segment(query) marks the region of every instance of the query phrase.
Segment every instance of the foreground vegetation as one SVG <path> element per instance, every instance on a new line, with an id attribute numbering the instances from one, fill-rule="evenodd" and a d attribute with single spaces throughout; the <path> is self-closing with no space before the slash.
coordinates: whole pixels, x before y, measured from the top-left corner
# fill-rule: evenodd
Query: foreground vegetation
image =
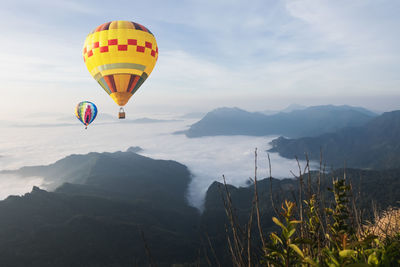
<path id="1" fill-rule="evenodd" d="M 221 191 L 229 223 L 226 236 L 233 266 L 327 266 L 331 267 L 342 266 L 354 267 L 381 266 L 400 266 L 400 208 L 389 208 L 385 211 L 380 213 L 375 209 L 373 218 L 369 220 L 363 217 L 363 213 L 358 202 L 357 193 L 346 177 L 345 171 L 342 178 L 334 177 L 331 181 L 331 185 L 328 189 L 330 196 L 322 193 L 321 186 L 321 180 L 326 180 L 325 173 L 321 168 L 316 179 L 311 178 L 309 163 L 307 165 L 303 175 L 299 164 L 298 190 L 291 200 L 284 199 L 277 207 L 273 198 L 272 186 L 270 193 L 272 206 L 275 212 L 271 219 L 275 225 L 275 230 L 267 234 L 262 226 L 261 218 L 260 203 L 257 186 L 257 168 L 253 179 L 254 187 L 253 205 L 246 224 L 241 226 L 236 214 L 229 189 L 225 182 Z"/>
<path id="2" fill-rule="evenodd" d="M 8 173 L 23 176 L 40 176 L 49 181 L 65 182 L 52 193 L 36 188 L 22 196 L 11 196 L 0 202 L 0 266 L 15 267 L 60 267 L 79 266 L 86 267 L 117 266 L 121 267 L 144 266 L 286 266 L 317 265 L 326 266 L 334 259 L 344 266 L 361 262 L 373 266 L 373 256 L 383 266 L 396 266 L 398 242 L 395 214 L 400 213 L 395 207 L 396 201 L 400 200 L 400 169 L 379 171 L 347 169 L 329 172 L 304 170 L 293 179 L 258 179 L 255 174 L 248 186 L 239 188 L 226 184 L 215 182 L 208 189 L 202 214 L 187 204 L 185 196 L 190 179 L 190 173 L 184 165 L 171 161 L 155 160 L 128 152 L 90 153 L 86 155 L 72 155 L 48 166 L 27 167 Z M 336 217 L 342 216 L 348 230 L 337 233 L 333 232 Z M 332 178 L 342 177 L 344 189 L 335 189 Z M 340 208 L 334 197 L 343 191 L 344 210 Z M 342 250 L 354 250 L 345 259 Z"/>

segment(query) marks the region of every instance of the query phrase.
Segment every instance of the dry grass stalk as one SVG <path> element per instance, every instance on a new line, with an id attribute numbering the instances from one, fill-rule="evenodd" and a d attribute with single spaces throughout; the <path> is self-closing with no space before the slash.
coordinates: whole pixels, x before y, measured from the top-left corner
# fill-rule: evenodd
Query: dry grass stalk
<path id="1" fill-rule="evenodd" d="M 247 244 L 248 244 L 247 248 L 248 266 L 250 267 L 252 266 L 252 262 L 251 255 L 252 257 L 251 246 L 251 239 L 252 241 L 251 234 L 252 223 L 254 210 L 254 205 L 252 205 L 252 209 L 250 215 L 249 222 L 247 228 Z"/>
<path id="2" fill-rule="evenodd" d="M 250 178 L 250 179 L 254 184 L 254 194 L 250 213 L 247 224 L 242 227 L 240 225 L 237 217 L 235 213 L 230 192 L 229 191 L 224 174 L 223 179 L 224 191 L 220 187 L 220 192 L 224 206 L 225 211 L 229 223 L 225 227 L 228 246 L 231 256 L 233 266 L 242 267 L 248 266 L 249 267 L 259 265 L 259 260 L 256 254 L 261 253 L 262 249 L 266 244 L 265 243 L 261 220 L 261 214 L 259 204 L 259 198 L 257 184 L 257 147 L 255 150 L 255 168 L 254 179 Z M 254 240 L 252 235 L 253 225 L 253 216 L 257 221 L 257 227 L 261 244 Z"/>
<path id="3" fill-rule="evenodd" d="M 269 172 L 270 188 L 270 199 L 272 207 L 275 212 L 276 215 L 279 216 L 279 213 L 275 205 L 273 197 L 272 184 L 272 173 L 271 162 L 269 153 L 267 154 L 268 158 Z"/>
<path id="4" fill-rule="evenodd" d="M 299 171 L 299 176 L 296 176 L 291 170 L 292 175 L 299 181 L 299 193 L 298 197 L 299 199 L 297 202 L 295 195 L 293 195 L 295 202 L 299 208 L 299 217 L 300 221 L 303 221 L 303 184 L 303 174 L 301 168 L 300 163 L 297 156 L 295 156 Z M 302 223 L 300 226 L 301 229 L 300 230 L 301 237 L 304 238 L 304 228 Z"/>
<path id="5" fill-rule="evenodd" d="M 255 165 L 254 184 L 254 198 L 256 210 L 257 220 L 257 224 L 260 236 L 262 242 L 264 248 L 266 244 L 265 243 L 263 231 L 261 225 L 260 211 L 259 206 L 259 202 L 257 186 L 257 147 L 255 150 Z"/>
<path id="6" fill-rule="evenodd" d="M 227 186 L 225 177 L 223 174 L 223 180 L 224 184 L 225 194 L 221 193 L 222 198 L 226 214 L 228 218 L 230 226 L 232 232 L 233 240 L 231 241 L 228 228 L 226 225 L 226 230 L 228 242 L 229 249 L 231 253 L 232 259 L 235 266 L 246 266 L 243 256 L 244 247 L 243 245 L 243 241 L 241 237 L 243 236 L 243 232 L 240 226 L 237 221 L 237 219 L 233 210 L 233 206 L 232 202 L 231 195 Z"/>

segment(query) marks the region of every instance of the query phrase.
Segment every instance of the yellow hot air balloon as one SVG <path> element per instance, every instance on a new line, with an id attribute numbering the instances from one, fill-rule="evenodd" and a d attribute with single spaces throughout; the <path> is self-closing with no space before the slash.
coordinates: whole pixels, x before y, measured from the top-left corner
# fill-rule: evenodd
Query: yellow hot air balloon
<path id="1" fill-rule="evenodd" d="M 83 48 L 83 58 L 88 70 L 93 77 L 120 107 L 120 118 L 124 118 L 125 114 L 122 108 L 139 88 L 151 73 L 154 67 L 158 57 L 158 47 L 154 35 L 145 27 L 137 23 L 129 21 L 112 21 L 99 26 L 86 37 Z"/>

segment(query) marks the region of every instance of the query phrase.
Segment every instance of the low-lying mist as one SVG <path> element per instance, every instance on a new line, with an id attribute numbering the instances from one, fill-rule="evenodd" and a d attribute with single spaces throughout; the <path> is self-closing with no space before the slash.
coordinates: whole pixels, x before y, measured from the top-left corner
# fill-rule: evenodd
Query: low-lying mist
<path id="1" fill-rule="evenodd" d="M 10 195 L 20 195 L 24 193 L 29 192 L 31 191 L 33 186 L 44 186 L 44 179 L 41 177 L 20 177 L 15 175 L 5 174 L 0 174 L 0 199 L 4 199 L 8 197 Z"/>
<path id="2" fill-rule="evenodd" d="M 0 142 L 0 169 L 15 169 L 23 166 L 38 165 L 47 165 L 71 154 L 83 154 L 91 152 L 105 152 L 124 151 L 131 146 L 139 146 L 144 149 L 140 154 L 156 159 L 175 160 L 188 166 L 192 174 L 192 180 L 187 193 L 189 204 L 201 208 L 208 186 L 214 181 L 221 181 L 224 173 L 228 183 L 238 186 L 245 185 L 249 178 L 254 176 L 254 150 L 258 147 L 258 174 L 259 178 L 268 176 L 268 164 L 266 151 L 269 147 L 268 143 L 275 137 L 228 136 L 206 137 L 190 139 L 183 135 L 174 135 L 173 132 L 182 130 L 194 122 L 193 120 L 171 121 L 152 123 L 131 123 L 115 119 L 115 123 L 100 124 L 95 122 L 86 129 L 77 121 L 72 120 L 64 126 L 50 127 L 31 126 L 27 127 L 2 127 L 4 137 Z M 1 176 L 0 197 L 4 198 L 10 194 L 22 194 L 31 190 L 32 186 L 36 185 L 46 189 L 41 178 L 35 177 L 27 179 L 3 175 Z M 289 171 L 297 169 L 297 162 L 283 158 L 276 154 L 271 154 L 272 172 L 273 177 L 292 177 Z"/>

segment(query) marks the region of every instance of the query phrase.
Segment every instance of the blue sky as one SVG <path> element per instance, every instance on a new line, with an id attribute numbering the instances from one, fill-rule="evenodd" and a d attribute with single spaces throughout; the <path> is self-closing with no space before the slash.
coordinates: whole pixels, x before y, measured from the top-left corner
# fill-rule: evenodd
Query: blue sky
<path id="1" fill-rule="evenodd" d="M 0 75 L 2 96 L 0 100 L 0 118 L 9 117 L 11 109 L 20 115 L 49 110 L 68 114 L 80 100 L 93 100 L 104 112 L 115 113 L 117 106 L 90 76 L 83 62 L 81 52 L 84 39 L 91 30 L 105 22 L 118 19 L 135 21 L 148 27 L 155 34 L 159 48 L 159 59 L 152 74 L 127 105 L 127 111 L 140 113 L 153 112 L 180 112 L 203 111 L 222 106 L 236 106 L 250 110 L 280 109 L 292 103 L 309 105 L 324 104 L 347 104 L 364 106 L 378 110 L 392 110 L 400 108 L 400 15 L 400 1 L 394 0 L 309 0 L 199 1 L 119 1 L 16 0 L 3 3 L 0 12 L 0 20 L 3 26 L 0 47 Z"/>

